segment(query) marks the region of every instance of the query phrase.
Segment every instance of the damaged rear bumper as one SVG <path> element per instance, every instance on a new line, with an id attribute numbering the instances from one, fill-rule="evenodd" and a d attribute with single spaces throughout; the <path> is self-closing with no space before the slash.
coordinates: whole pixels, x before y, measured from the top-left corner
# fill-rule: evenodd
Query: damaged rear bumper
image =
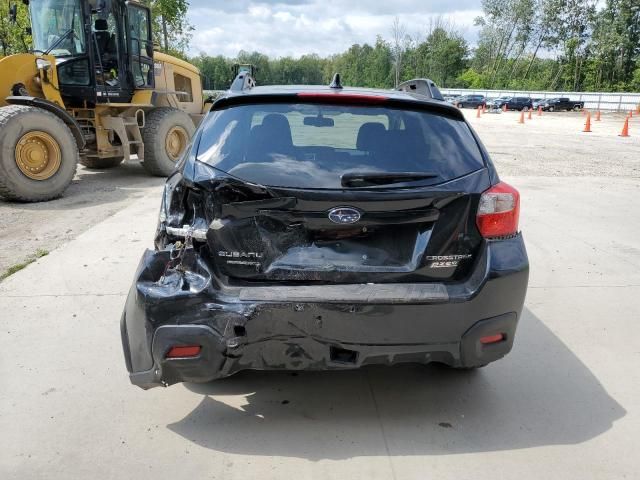
<path id="1" fill-rule="evenodd" d="M 226 287 L 218 283 L 204 260 L 195 254 L 186 260 L 186 272 L 169 275 L 160 282 L 168 257 L 168 251 L 147 251 L 140 264 L 122 316 L 121 329 L 125 359 L 132 383 L 144 388 L 183 382 L 205 382 L 247 369 L 320 370 L 354 368 L 370 364 L 422 363 L 440 362 L 456 367 L 478 366 L 500 359 L 511 350 L 528 283 L 528 260 L 521 235 L 511 239 L 486 243 L 467 282 L 452 284 L 388 284 L 256 287 Z M 172 346 L 196 345 L 201 347 L 198 355 L 190 358 L 166 358 Z M 486 344 L 480 339 L 501 333 L 502 341 Z"/>

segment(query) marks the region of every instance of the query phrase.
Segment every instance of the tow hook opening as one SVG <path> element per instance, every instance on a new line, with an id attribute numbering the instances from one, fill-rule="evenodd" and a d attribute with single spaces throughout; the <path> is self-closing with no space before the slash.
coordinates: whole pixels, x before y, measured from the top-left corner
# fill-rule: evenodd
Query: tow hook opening
<path id="1" fill-rule="evenodd" d="M 351 350 L 343 349 L 338 347 L 330 346 L 330 357 L 331 361 L 340 363 L 349 364 L 356 364 L 357 360 L 358 352 Z"/>

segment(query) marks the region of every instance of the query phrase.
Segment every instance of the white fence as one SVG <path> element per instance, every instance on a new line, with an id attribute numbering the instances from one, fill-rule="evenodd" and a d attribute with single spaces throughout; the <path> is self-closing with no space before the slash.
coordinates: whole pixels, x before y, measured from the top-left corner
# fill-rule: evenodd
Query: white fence
<path id="1" fill-rule="evenodd" d="M 483 95 L 488 98 L 497 98 L 503 96 L 520 96 L 547 99 L 545 98 L 567 97 L 574 101 L 583 101 L 586 109 L 622 111 L 635 110 L 640 104 L 640 93 L 621 93 L 599 92 L 565 92 L 531 91 L 497 90 L 490 90 L 450 89 L 443 88 L 441 91 L 444 95 L 451 94 L 467 95 L 472 94 Z"/>

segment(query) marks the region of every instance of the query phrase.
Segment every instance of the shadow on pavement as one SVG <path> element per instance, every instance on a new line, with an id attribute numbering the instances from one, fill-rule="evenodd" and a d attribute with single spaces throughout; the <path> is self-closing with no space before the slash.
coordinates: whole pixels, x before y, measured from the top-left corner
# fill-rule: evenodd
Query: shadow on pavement
<path id="1" fill-rule="evenodd" d="M 168 426 L 174 432 L 203 447 L 233 454 L 296 457 L 314 460 L 386 455 L 434 455 L 508 450 L 550 445 L 579 444 L 595 437 L 611 428 L 613 423 L 627 413 L 607 392 L 585 365 L 531 311 L 525 310 L 521 321 L 514 351 L 505 359 L 476 372 L 462 372 L 434 366 L 409 366 L 370 368 L 357 371 L 334 372 L 276 373 L 245 372 L 224 380 L 202 385 L 187 385 L 190 390 L 205 395 L 199 405 L 182 420 Z M 238 396 L 245 396 L 237 408 Z"/>

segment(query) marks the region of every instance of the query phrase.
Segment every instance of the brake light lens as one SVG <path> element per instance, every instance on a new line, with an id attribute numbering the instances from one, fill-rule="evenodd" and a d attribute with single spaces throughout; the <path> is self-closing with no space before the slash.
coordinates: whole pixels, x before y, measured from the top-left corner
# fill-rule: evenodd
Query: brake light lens
<path id="1" fill-rule="evenodd" d="M 489 239 L 510 236 L 516 234 L 518 230 L 520 203 L 519 191 L 504 182 L 500 182 L 482 194 L 479 203 L 476 222 L 479 230 L 482 236 Z"/>
<path id="2" fill-rule="evenodd" d="M 201 346 L 175 346 L 170 349 L 167 353 L 165 358 L 189 358 L 196 357 L 200 354 Z"/>
<path id="3" fill-rule="evenodd" d="M 504 334 L 500 333 L 500 334 L 491 335 L 480 338 L 480 343 L 484 345 L 492 344 L 502 342 L 506 338 Z"/>
<path id="4" fill-rule="evenodd" d="M 383 103 L 387 101 L 388 97 L 380 95 L 366 94 L 355 94 L 335 92 L 328 93 L 322 92 L 301 92 L 296 95 L 297 97 L 310 101 L 323 102 L 334 104 L 362 104 Z"/>

